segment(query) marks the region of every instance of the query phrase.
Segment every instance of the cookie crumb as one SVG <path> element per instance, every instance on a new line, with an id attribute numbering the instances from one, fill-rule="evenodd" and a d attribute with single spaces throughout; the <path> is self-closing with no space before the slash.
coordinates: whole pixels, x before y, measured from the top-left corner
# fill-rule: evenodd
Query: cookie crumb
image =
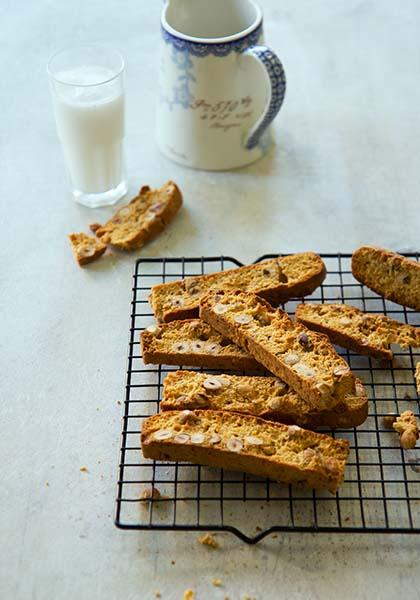
<path id="1" fill-rule="evenodd" d="M 49 481 L 46 481 L 45 484 L 46 487 L 49 487 L 50 483 L 49 485 Z"/>
<path id="2" fill-rule="evenodd" d="M 256 600 L 256 598 L 254 597 L 248 596 L 250 595 L 245 594 L 243 598 L 243 600 Z"/>
<path id="3" fill-rule="evenodd" d="M 160 491 L 156 488 L 152 486 L 151 487 L 144 490 L 141 496 L 142 499 L 158 499 L 162 497 Z"/>
<path id="4" fill-rule="evenodd" d="M 263 529 L 259 526 L 256 526 L 256 528 L 255 528 L 257 532 L 263 531 L 261 530 Z"/>
<path id="5" fill-rule="evenodd" d="M 160 592 L 158 591 L 156 591 L 155 594 L 155 598 L 159 598 L 158 599 L 162 597 Z"/>
<path id="6" fill-rule="evenodd" d="M 85 473 L 89 472 L 87 467 L 85 466 L 81 466 L 79 470 L 81 471 L 79 472 L 85 472 Z"/>
<path id="7" fill-rule="evenodd" d="M 194 600 L 195 596 L 195 594 L 193 590 L 192 589 L 188 589 L 184 591 L 183 600 Z"/>
<path id="8" fill-rule="evenodd" d="M 174 565 L 176 564 L 176 561 L 175 560 L 171 560 L 171 564 Z"/>
<path id="9" fill-rule="evenodd" d="M 219 543 L 215 540 L 212 534 L 203 534 L 205 535 L 201 536 L 198 540 L 200 544 L 205 545 L 206 545 L 215 549 L 219 547 Z"/>
<path id="10" fill-rule="evenodd" d="M 222 584 L 222 580 L 216 578 L 212 580 L 212 585 L 216 587 L 220 587 L 224 584 Z"/>

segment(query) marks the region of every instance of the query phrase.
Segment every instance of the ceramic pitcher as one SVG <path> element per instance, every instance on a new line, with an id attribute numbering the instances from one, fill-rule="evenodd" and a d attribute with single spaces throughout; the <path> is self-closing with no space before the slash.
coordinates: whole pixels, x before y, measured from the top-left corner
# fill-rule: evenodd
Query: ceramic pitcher
<path id="1" fill-rule="evenodd" d="M 269 126 L 279 111 L 284 99 L 286 84 L 283 66 L 274 52 L 263 44 L 262 11 L 253 0 L 169 0 L 164 5 L 161 20 L 162 46 L 160 72 L 160 94 L 157 112 L 157 139 L 160 150 L 173 161 L 192 168 L 214 170 L 230 169 L 248 164 L 260 158 L 270 145 Z"/>

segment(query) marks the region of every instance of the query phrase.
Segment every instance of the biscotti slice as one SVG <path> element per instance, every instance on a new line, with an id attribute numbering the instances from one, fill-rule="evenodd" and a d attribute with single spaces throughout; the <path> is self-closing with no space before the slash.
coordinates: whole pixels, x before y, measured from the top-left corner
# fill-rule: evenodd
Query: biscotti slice
<path id="1" fill-rule="evenodd" d="M 304 326 L 294 321 L 282 309 L 274 309 L 264 300 L 251 293 L 236 291 L 210 294 L 203 298 L 200 305 L 200 316 L 214 328 L 246 350 L 268 370 L 283 380 L 316 410 L 330 409 L 343 401 L 344 397 L 355 393 L 355 379 L 344 359 L 337 354 L 327 336 L 310 331 Z"/>
<path id="2" fill-rule="evenodd" d="M 153 325 L 144 330 L 141 334 L 142 357 L 145 364 L 187 365 L 212 369 L 235 370 L 263 370 L 262 366 L 250 355 L 228 339 L 217 332 L 201 319 L 192 319 L 159 324 L 159 326 Z"/>
<path id="3" fill-rule="evenodd" d="M 404 348 L 413 347 L 420 347 L 420 329 L 400 322 L 380 314 L 369 314 L 349 305 L 339 304 L 314 304 L 306 303 L 298 306 L 296 310 L 296 319 L 310 329 L 326 334 L 332 342 L 361 354 L 373 356 L 379 358 L 391 360 L 393 355 L 389 345 L 395 343 Z"/>
<path id="4" fill-rule="evenodd" d="M 96 236 L 104 242 L 125 250 L 130 250 L 139 248 L 162 231 L 172 221 L 182 204 L 182 196 L 180 191 L 173 181 L 169 181 L 159 189 L 152 189 L 148 186 L 143 186 L 136 197 L 127 205 L 120 208 L 110 220 L 103 226 L 96 224 L 91 225 L 91 229 L 95 232 Z"/>
<path id="5" fill-rule="evenodd" d="M 232 290 L 237 289 L 253 292 L 275 304 L 286 301 L 293 297 L 301 297 L 311 294 L 324 280 L 326 273 L 325 265 L 319 256 L 311 252 L 296 254 L 272 259 L 251 265 L 202 276 L 190 277 L 183 280 L 156 285 L 152 289 L 149 300 L 158 321 L 169 321 L 197 317 L 199 310 L 199 302 L 201 297 L 213 290 Z"/>
<path id="6" fill-rule="evenodd" d="M 68 235 L 73 253 L 76 260 L 81 267 L 96 260 L 102 256 L 106 250 L 107 246 L 100 241 L 82 232 L 83 233 L 73 233 Z"/>
<path id="7" fill-rule="evenodd" d="M 420 263 L 409 259 L 389 250 L 371 246 L 362 246 L 354 252 L 352 258 L 352 273 L 356 279 L 377 293 L 390 300 L 416 310 L 420 310 Z"/>
<path id="8" fill-rule="evenodd" d="M 360 425 L 366 420 L 368 411 L 368 401 L 365 389 L 360 381 L 356 379 L 356 395 L 345 397 L 343 403 L 330 410 L 316 411 L 285 383 L 274 377 L 253 376 L 215 375 L 180 370 L 166 375 L 163 387 L 163 395 L 160 405 L 160 410 L 185 410 L 204 409 L 228 411 L 251 415 L 288 424 L 294 424 L 312 429 L 321 426 L 350 428 Z"/>
<path id="9" fill-rule="evenodd" d="M 170 411 L 151 416 L 143 422 L 141 440 L 143 455 L 147 458 L 167 461 L 186 461 L 198 464 L 245 472 L 287 483 L 300 483 L 312 488 L 328 490 L 335 493 L 343 478 L 345 466 L 349 451 L 349 442 L 344 440 L 337 440 L 325 435 L 302 429 L 295 425 L 289 426 L 264 420 L 252 416 L 216 411 L 198 410 L 189 412 Z"/>

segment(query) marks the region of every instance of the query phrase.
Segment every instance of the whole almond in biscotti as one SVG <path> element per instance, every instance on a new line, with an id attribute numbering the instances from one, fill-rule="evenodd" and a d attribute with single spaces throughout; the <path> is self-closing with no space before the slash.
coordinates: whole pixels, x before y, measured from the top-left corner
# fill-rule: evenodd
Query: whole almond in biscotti
<path id="1" fill-rule="evenodd" d="M 73 233 L 68 235 L 74 256 L 80 267 L 83 266 L 96 260 L 102 256 L 106 250 L 107 246 L 100 241 L 84 233 Z"/>
<path id="2" fill-rule="evenodd" d="M 274 309 L 265 301 L 254 294 L 237 291 L 209 294 L 203 298 L 200 305 L 200 316 L 214 328 L 246 350 L 268 370 L 286 382 L 301 397 L 317 410 L 330 409 L 343 401 L 344 397 L 355 393 L 355 378 L 344 359 L 337 354 L 327 336 L 313 332 L 293 320 L 282 309 Z M 221 310 L 223 305 L 227 310 Z"/>
<path id="3" fill-rule="evenodd" d="M 186 365 L 213 369 L 234 370 L 263 370 L 262 366 L 244 350 L 217 332 L 206 323 L 199 319 L 175 321 L 153 325 L 145 329 L 141 334 L 142 357 L 145 364 Z"/>
<path id="4" fill-rule="evenodd" d="M 350 428 L 361 425 L 367 419 L 368 403 L 366 391 L 360 381 L 356 379 L 356 394 L 346 397 L 340 405 L 330 410 L 315 410 L 285 383 L 276 377 L 224 375 L 212 375 L 190 371 L 179 370 L 168 374 L 163 383 L 163 395 L 160 405 L 160 410 L 193 410 L 203 408 L 246 414 L 287 424 L 294 424 L 311 429 L 321 426 Z"/>
<path id="5" fill-rule="evenodd" d="M 178 319 L 194 318 L 198 316 L 200 298 L 207 293 L 221 289 L 226 291 L 238 289 L 255 293 L 274 304 L 278 304 L 295 297 L 301 297 L 311 294 L 322 282 L 326 275 L 325 265 L 319 256 L 311 252 L 307 252 L 271 259 L 255 264 L 201 276 L 191 277 L 181 280 L 153 286 L 149 299 L 157 320 L 166 322 Z"/>
<path id="6" fill-rule="evenodd" d="M 420 329 L 416 327 L 402 323 L 381 314 L 369 314 L 349 305 L 341 304 L 320 304 L 306 303 L 298 306 L 296 310 L 296 319 L 312 330 L 326 334 L 332 342 L 361 354 L 373 356 L 379 358 L 391 360 L 393 355 L 389 344 L 399 344 L 402 348 L 420 347 Z"/>
<path id="7" fill-rule="evenodd" d="M 152 189 L 148 186 L 143 186 L 136 197 L 127 205 L 120 208 L 110 220 L 104 225 L 92 224 L 91 228 L 99 239 L 105 243 L 110 244 L 124 250 L 131 250 L 140 248 L 148 241 L 164 230 L 168 224 L 172 221 L 182 204 L 182 195 L 174 181 L 169 181 L 159 189 Z"/>
<path id="8" fill-rule="evenodd" d="M 420 263 L 388 250 L 371 246 L 362 246 L 353 253 L 352 260 L 352 273 L 356 279 L 383 297 L 400 304 L 420 311 Z"/>
<path id="9" fill-rule="evenodd" d="M 253 416 L 209 410 L 197 410 L 193 411 L 168 411 L 147 418 L 142 425 L 141 439 L 142 451 L 145 458 L 167 461 L 186 461 L 198 464 L 245 472 L 287 483 L 301 483 L 311 488 L 326 489 L 334 494 L 342 481 L 349 450 L 349 442 L 311 431 L 306 430 L 294 425 L 290 426 L 261 419 Z"/>

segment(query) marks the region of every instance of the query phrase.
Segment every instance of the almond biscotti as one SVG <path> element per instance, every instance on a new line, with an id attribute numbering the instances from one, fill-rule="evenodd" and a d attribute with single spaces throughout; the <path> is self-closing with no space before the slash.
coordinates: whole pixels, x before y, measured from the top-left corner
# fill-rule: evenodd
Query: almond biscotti
<path id="1" fill-rule="evenodd" d="M 239 291 L 210 294 L 203 298 L 200 305 L 200 316 L 214 328 L 246 350 L 268 370 L 283 380 L 316 410 L 332 409 L 336 405 L 343 401 L 344 397 L 355 393 L 355 378 L 344 359 L 337 354 L 327 336 L 313 332 L 293 320 L 282 309 L 274 309 L 264 300 L 253 294 Z"/>
<path id="2" fill-rule="evenodd" d="M 262 366 L 250 355 L 228 339 L 217 332 L 201 319 L 192 319 L 159 324 L 159 326 L 153 325 L 144 330 L 141 334 L 142 357 L 145 364 L 187 365 L 212 369 L 235 370 L 263 370 Z"/>
<path id="3" fill-rule="evenodd" d="M 100 241 L 82 232 L 83 233 L 75 233 L 69 234 L 68 238 L 69 238 L 74 256 L 80 267 L 83 266 L 96 260 L 102 256 L 106 250 L 107 246 Z"/>
<path id="4" fill-rule="evenodd" d="M 169 411 L 149 417 L 143 423 L 141 437 L 142 452 L 145 458 L 167 461 L 186 461 L 198 464 L 251 473 L 285 483 L 299 483 L 315 489 L 327 489 L 334 494 L 343 479 L 345 466 L 349 451 L 349 443 L 345 440 L 337 440 L 325 435 L 302 429 L 295 425 L 289 426 L 264 420 L 252 416 L 216 411 L 198 410 L 196 411 Z"/>
<path id="5" fill-rule="evenodd" d="M 104 225 L 92 224 L 91 228 L 99 239 L 105 243 L 110 244 L 124 250 L 131 250 L 140 248 L 149 240 L 165 229 L 175 216 L 182 204 L 182 196 L 180 191 L 173 181 L 169 181 L 159 189 L 152 189 L 148 186 L 143 186 L 136 197 L 127 205 L 120 208 L 112 218 Z"/>
<path id="6" fill-rule="evenodd" d="M 368 411 L 368 401 L 365 389 L 359 380 L 356 380 L 356 395 L 346 396 L 343 402 L 332 410 L 316 411 L 285 383 L 275 377 L 218 375 L 179 370 L 168 374 L 164 380 L 163 395 L 160 405 L 161 411 L 205 409 L 234 412 L 251 415 L 288 424 L 294 424 L 312 429 L 321 426 L 349 428 L 359 426 L 366 420 Z"/>
<path id="7" fill-rule="evenodd" d="M 416 310 L 420 310 L 420 263 L 409 259 L 389 250 L 371 246 L 362 246 L 353 253 L 352 260 L 352 273 L 356 279 L 377 293 L 390 300 Z"/>
<path id="8" fill-rule="evenodd" d="M 296 319 L 310 329 L 327 334 L 330 340 L 334 343 L 359 353 L 390 360 L 394 357 L 389 345 L 395 343 L 404 348 L 413 347 L 420 347 L 420 329 L 400 322 L 380 314 L 369 314 L 349 305 L 339 304 L 316 304 L 306 303 L 298 306 L 296 310 Z"/>
<path id="9" fill-rule="evenodd" d="M 274 304 L 286 301 L 293 297 L 301 297 L 311 294 L 324 280 L 326 273 L 325 265 L 319 256 L 311 252 L 306 252 L 268 260 L 251 265 L 220 272 L 157 285 L 152 288 L 149 300 L 158 321 L 168 321 L 198 317 L 200 297 L 213 290 L 231 290 L 238 289 L 255 293 Z"/>

